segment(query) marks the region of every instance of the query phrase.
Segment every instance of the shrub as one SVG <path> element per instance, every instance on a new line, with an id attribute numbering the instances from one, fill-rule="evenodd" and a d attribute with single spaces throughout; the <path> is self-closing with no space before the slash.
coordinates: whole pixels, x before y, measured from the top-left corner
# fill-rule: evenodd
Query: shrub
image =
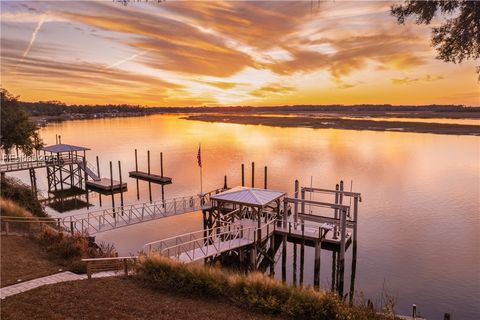
<path id="1" fill-rule="evenodd" d="M 40 203 L 36 198 L 30 187 L 22 183 L 20 180 L 9 177 L 2 177 L 0 188 L 2 197 L 9 199 L 13 201 L 25 209 L 30 212 L 35 216 L 40 217 L 45 217 L 47 216 L 44 209 Z"/>
<path id="2" fill-rule="evenodd" d="M 220 269 L 216 267 L 196 265 L 189 265 L 181 264 L 159 255 L 141 255 L 137 264 L 137 277 L 148 285 L 158 289 L 205 296 L 222 298 L 228 300 L 237 305 L 245 308 L 254 308 L 266 313 L 279 314 L 296 319 L 357 319 L 361 320 L 374 319 L 384 319 L 384 316 L 376 314 L 373 310 L 359 306 L 349 307 L 335 295 L 331 293 L 316 291 L 310 288 L 302 288 L 290 286 L 260 273 L 251 273 L 246 275 Z"/>

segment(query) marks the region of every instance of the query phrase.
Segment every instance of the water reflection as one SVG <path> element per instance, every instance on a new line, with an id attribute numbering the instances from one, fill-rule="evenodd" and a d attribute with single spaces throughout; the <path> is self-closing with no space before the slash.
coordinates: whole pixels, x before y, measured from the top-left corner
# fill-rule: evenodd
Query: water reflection
<path id="1" fill-rule="evenodd" d="M 241 163 L 248 165 L 253 160 L 259 169 L 268 164 L 270 188 L 293 193 L 293 181 L 298 178 L 303 185 L 309 185 L 312 175 L 314 186 L 331 186 L 343 178 L 348 190 L 352 180 L 354 190 L 361 190 L 364 195 L 359 221 L 358 242 L 356 265 L 345 273 L 345 288 L 351 288 L 352 272 L 355 279 L 355 288 L 374 298 L 380 293 L 385 282 L 398 299 L 397 311 L 408 313 L 413 302 L 422 307 L 422 314 L 430 318 L 440 318 L 444 312 L 449 312 L 462 319 L 479 319 L 477 306 L 480 302 L 478 294 L 478 262 L 480 258 L 479 184 L 480 160 L 480 138 L 476 137 L 387 132 L 352 131 L 331 129 L 285 128 L 189 121 L 173 116 L 151 116 L 140 118 L 103 119 L 67 122 L 50 125 L 41 129 L 41 134 L 47 144 L 55 143 L 55 134 L 61 134 L 63 143 L 83 145 L 93 149 L 86 154 L 90 160 L 99 155 L 101 172 L 109 172 L 108 161 L 121 161 L 124 172 L 134 169 L 133 149 L 139 149 L 139 163 L 146 163 L 146 151 L 150 149 L 153 155 L 163 152 L 165 173 L 173 178 L 174 183 L 163 188 L 165 198 L 199 193 L 200 185 L 196 156 L 198 142 L 202 142 L 204 189 L 212 189 L 222 186 L 224 175 L 228 175 L 229 186 L 241 185 Z M 183 232 L 201 229 L 201 214 L 193 213 L 181 217 L 165 219 L 104 233 L 99 239 L 115 242 L 121 253 L 136 252 L 144 243 Z M 125 203 L 150 201 L 150 188 L 153 200 L 162 198 L 162 186 L 140 182 L 137 189 L 135 179 L 125 178 L 129 188 L 123 195 Z M 322 252 L 321 288 L 334 287 L 335 272 L 326 268 L 337 258 L 330 252 Z M 297 270 L 296 281 L 300 282 L 302 278 L 305 285 L 313 285 L 313 249 L 305 246 L 303 275 Z M 90 197 L 91 210 L 99 210 L 100 196 Z M 37 174 L 39 188 L 46 189 L 46 178 L 39 170 Z M 293 267 L 293 248 L 289 248 L 287 266 Z M 293 282 L 293 270 L 286 270 L 287 281 Z M 256 185 L 263 185 L 263 175 L 256 174 Z M 102 207 L 111 205 L 110 200 L 102 196 Z M 152 162 L 152 171 L 159 172 L 159 163 Z M 282 271 L 280 264 L 275 267 L 275 273 L 281 275 Z M 245 180 L 250 185 L 250 174 L 247 169 Z M 347 265 L 352 265 L 352 256 L 347 256 Z M 120 203 L 120 195 L 115 193 L 115 202 Z M 297 248 L 297 261 L 302 256 Z M 29 181 L 28 172 L 22 180 Z"/>

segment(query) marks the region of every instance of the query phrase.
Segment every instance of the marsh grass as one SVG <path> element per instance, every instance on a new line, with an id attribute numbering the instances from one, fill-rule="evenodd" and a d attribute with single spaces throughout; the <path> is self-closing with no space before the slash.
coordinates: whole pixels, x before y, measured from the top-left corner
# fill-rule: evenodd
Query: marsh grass
<path id="1" fill-rule="evenodd" d="M 386 319 L 386 317 L 377 313 L 372 309 L 362 305 L 349 306 L 332 293 L 321 291 L 316 291 L 310 288 L 293 287 L 260 273 L 239 274 L 216 267 L 190 264 L 186 265 L 158 255 L 141 255 L 137 264 L 137 277 L 148 285 L 161 290 L 178 292 L 184 294 L 205 296 L 227 300 L 237 306 L 254 309 L 264 313 L 275 314 L 295 319 L 319 319 L 323 320 L 330 319 Z"/>

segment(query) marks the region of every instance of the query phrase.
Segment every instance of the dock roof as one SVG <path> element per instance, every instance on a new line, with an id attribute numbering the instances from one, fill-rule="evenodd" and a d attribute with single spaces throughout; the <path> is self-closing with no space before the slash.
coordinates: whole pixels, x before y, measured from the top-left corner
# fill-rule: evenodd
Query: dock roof
<path id="1" fill-rule="evenodd" d="M 243 187 L 236 187 L 210 197 L 211 199 L 223 202 L 235 203 L 250 206 L 262 207 L 280 198 L 287 193 L 267 189 L 263 189 Z"/>
<path id="2" fill-rule="evenodd" d="M 57 145 L 48 146 L 41 149 L 43 151 L 54 153 L 72 152 L 79 151 L 83 151 L 90 150 L 90 149 L 85 147 L 77 146 L 66 144 L 55 144 Z"/>

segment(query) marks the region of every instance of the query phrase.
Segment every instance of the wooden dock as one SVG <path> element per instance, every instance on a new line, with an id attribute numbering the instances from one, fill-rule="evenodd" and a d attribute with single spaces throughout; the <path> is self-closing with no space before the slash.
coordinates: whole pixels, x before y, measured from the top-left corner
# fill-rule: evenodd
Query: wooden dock
<path id="1" fill-rule="evenodd" d="M 150 173 L 139 171 L 130 171 L 129 174 L 130 177 L 154 183 L 161 184 L 171 184 L 172 182 L 172 178 Z"/>
<path id="2" fill-rule="evenodd" d="M 123 190 L 127 188 L 127 183 L 125 182 L 120 183 L 122 182 L 116 180 L 112 180 L 108 178 L 102 178 L 96 181 L 89 181 L 91 180 L 86 181 L 86 184 L 88 188 L 96 190 L 105 191 L 118 191 Z"/>

